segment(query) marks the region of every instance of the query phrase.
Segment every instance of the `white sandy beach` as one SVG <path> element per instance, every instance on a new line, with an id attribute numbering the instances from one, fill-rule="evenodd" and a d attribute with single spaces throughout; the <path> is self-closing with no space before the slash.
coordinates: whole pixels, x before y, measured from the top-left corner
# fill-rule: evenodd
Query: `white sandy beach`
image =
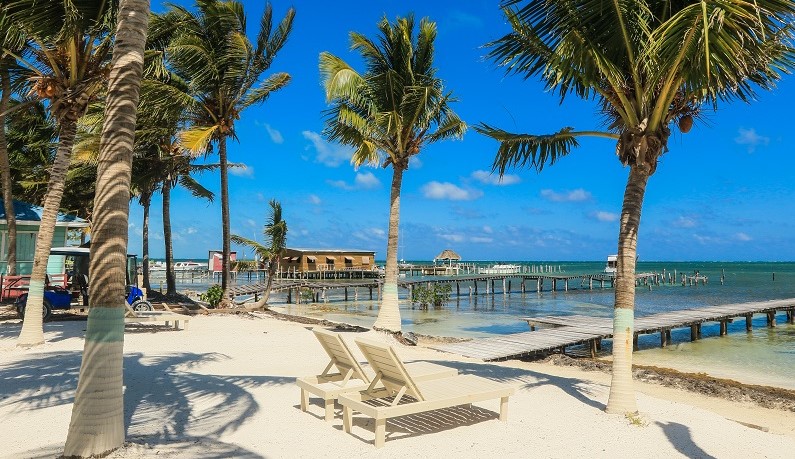
<path id="1" fill-rule="evenodd" d="M 343 432 L 340 409 L 334 422 L 326 424 L 318 399 L 313 399 L 308 413 L 300 412 L 296 377 L 320 373 L 329 359 L 306 325 L 255 315 L 251 316 L 193 316 L 186 331 L 129 329 L 125 337 L 125 410 L 128 445 L 109 456 L 116 458 L 161 457 L 452 457 L 647 457 L 790 458 L 795 450 L 795 414 L 712 398 L 654 385 L 637 383 L 638 403 L 644 425 L 634 424 L 623 416 L 605 414 L 609 374 L 516 361 L 486 364 L 420 347 L 395 346 L 404 360 L 425 359 L 513 385 L 518 389 L 509 404 L 507 424 L 497 421 L 498 400 L 399 419 L 388 422 L 385 448 L 373 448 L 373 423 L 357 415 L 352 436 Z M 0 457 L 56 457 L 62 450 L 68 426 L 83 345 L 84 321 L 59 321 L 45 324 L 47 344 L 27 351 L 15 347 L 20 323 L 0 322 Z M 388 342 L 393 338 L 374 332 L 343 334 L 356 354 L 355 337 L 363 335 Z"/>

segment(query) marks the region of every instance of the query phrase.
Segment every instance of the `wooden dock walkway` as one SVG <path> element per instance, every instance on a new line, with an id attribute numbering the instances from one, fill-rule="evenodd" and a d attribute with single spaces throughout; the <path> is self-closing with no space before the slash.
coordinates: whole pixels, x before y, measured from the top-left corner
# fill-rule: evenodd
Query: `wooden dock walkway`
<path id="1" fill-rule="evenodd" d="M 601 339 L 612 338 L 612 318 L 573 315 L 571 316 L 553 316 L 530 318 L 525 318 L 532 331 L 471 340 L 466 342 L 446 344 L 431 347 L 442 351 L 480 359 L 485 361 L 500 360 L 547 352 L 557 351 L 564 352 L 567 346 L 587 344 L 592 356 L 601 348 Z M 692 341 L 701 339 L 701 326 L 707 322 L 718 322 L 720 326 L 720 337 L 728 333 L 728 324 L 737 318 L 746 318 L 746 330 L 750 331 L 754 314 L 765 314 L 768 327 L 776 327 L 776 313 L 784 312 L 788 323 L 795 324 L 795 298 L 788 299 L 721 305 L 666 312 L 635 318 L 634 345 L 637 351 L 637 339 L 640 334 L 660 333 L 661 346 L 666 346 L 671 340 L 671 330 L 690 327 Z M 535 330 L 540 325 L 553 327 Z"/>

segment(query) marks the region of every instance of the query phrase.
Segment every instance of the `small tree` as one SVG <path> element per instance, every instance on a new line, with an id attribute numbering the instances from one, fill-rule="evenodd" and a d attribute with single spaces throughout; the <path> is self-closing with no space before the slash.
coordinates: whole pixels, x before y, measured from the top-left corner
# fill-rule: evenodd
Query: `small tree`
<path id="1" fill-rule="evenodd" d="M 432 305 L 436 308 L 440 308 L 442 305 L 450 300 L 451 292 L 452 289 L 450 284 L 435 284 L 421 285 L 422 284 L 416 286 L 412 289 L 411 302 L 413 304 L 418 304 L 422 309 L 427 309 L 429 305 Z"/>
<path id="2" fill-rule="evenodd" d="M 267 262 L 267 278 L 265 291 L 262 298 L 251 307 L 253 309 L 264 307 L 268 301 L 273 278 L 277 267 L 277 262 L 286 247 L 286 235 L 288 230 L 286 222 L 282 218 L 282 209 L 280 203 L 275 200 L 271 200 L 269 204 L 271 208 L 271 212 L 267 223 L 264 228 L 263 233 L 266 241 L 265 245 L 259 243 L 259 242 L 236 235 L 231 235 L 231 240 L 235 243 L 251 247 L 262 262 Z"/>

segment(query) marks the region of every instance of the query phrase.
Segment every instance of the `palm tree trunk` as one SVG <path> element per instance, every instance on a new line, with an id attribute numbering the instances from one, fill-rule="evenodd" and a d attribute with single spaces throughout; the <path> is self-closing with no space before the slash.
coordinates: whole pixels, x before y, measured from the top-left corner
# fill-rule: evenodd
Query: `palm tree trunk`
<path id="1" fill-rule="evenodd" d="M 12 183 L 9 159 L 6 139 L 5 134 L 6 118 L 4 114 L 7 109 L 11 91 L 10 84 L 10 77 L 8 69 L 5 65 L 2 65 L 2 73 L 0 73 L 1 84 L 0 105 L 0 177 L 2 180 L 2 190 L 7 227 L 7 262 L 5 274 L 12 275 L 16 275 L 16 240 L 17 234 L 15 213 L 13 203 Z"/>
<path id="2" fill-rule="evenodd" d="M 638 232 L 644 195 L 649 177 L 645 167 L 632 166 L 626 187 L 622 208 L 618 246 L 617 268 L 615 282 L 615 302 L 613 328 L 613 351 L 612 379 L 608 403 L 606 409 L 607 413 L 633 413 L 638 411 L 633 387 L 632 364 L 634 325 L 635 275 Z"/>
<path id="3" fill-rule="evenodd" d="M 142 288 L 146 289 L 147 292 L 151 290 L 150 282 L 149 259 L 149 231 L 150 209 L 152 193 L 148 191 L 141 194 L 141 202 L 143 209 L 142 251 L 142 271 L 143 283 Z"/>
<path id="4" fill-rule="evenodd" d="M 385 273 L 383 288 L 382 301 L 374 328 L 397 332 L 401 332 L 401 322 L 398 297 L 398 288 L 397 284 L 398 274 L 397 256 L 398 248 L 400 205 L 400 196 L 402 180 L 404 169 L 393 165 L 393 175 L 390 193 L 390 207 L 388 236 Z"/>
<path id="5" fill-rule="evenodd" d="M 167 290 L 166 295 L 173 296 L 177 294 L 174 267 L 172 232 L 170 217 L 170 203 L 171 177 L 163 182 L 162 191 L 163 198 L 162 201 L 163 223 L 163 229 L 165 249 L 166 267 L 166 278 Z"/>
<path id="6" fill-rule="evenodd" d="M 57 216 L 64 190 L 66 174 L 70 161 L 77 123 L 69 117 L 64 117 L 61 122 L 58 148 L 55 160 L 52 166 L 39 229 L 36 240 L 33 265 L 23 325 L 18 342 L 18 346 L 29 347 L 44 343 L 42 315 L 44 289 L 48 259 L 52 243 Z"/>
<path id="7" fill-rule="evenodd" d="M 227 298 L 227 291 L 229 286 L 230 258 L 230 233 L 229 197 L 228 194 L 228 167 L 226 141 L 226 137 L 222 136 L 219 141 L 219 156 L 221 183 L 222 226 L 222 236 L 223 240 L 222 249 L 222 283 L 221 285 L 223 292 L 222 298 Z"/>
<path id="8" fill-rule="evenodd" d="M 94 207 L 90 272 L 92 276 L 90 284 L 90 307 L 83 355 L 70 425 L 64 450 L 64 457 L 101 457 L 122 446 L 124 441 L 123 392 L 123 349 L 125 304 L 124 300 L 131 168 L 136 119 L 149 13 L 149 0 L 121 0 L 106 100 L 105 119 L 102 132 Z"/>

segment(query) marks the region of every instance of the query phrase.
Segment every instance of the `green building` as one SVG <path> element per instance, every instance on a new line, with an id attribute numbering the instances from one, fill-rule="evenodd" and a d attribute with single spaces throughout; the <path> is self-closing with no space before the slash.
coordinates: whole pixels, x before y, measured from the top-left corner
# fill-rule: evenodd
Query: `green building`
<path id="1" fill-rule="evenodd" d="M 17 229 L 17 275 L 29 275 L 32 269 L 36 239 L 44 208 L 32 204 L 14 200 L 14 207 Z M 72 215 L 59 213 L 57 217 L 53 240 L 52 247 L 61 247 L 67 245 L 68 233 L 70 229 L 81 229 L 90 226 L 87 221 Z M 7 268 L 8 228 L 3 200 L 0 198 L 0 274 L 6 274 Z M 61 266 L 53 267 L 48 266 L 48 272 L 62 272 L 62 257 L 51 257 L 49 263 L 60 262 Z"/>

